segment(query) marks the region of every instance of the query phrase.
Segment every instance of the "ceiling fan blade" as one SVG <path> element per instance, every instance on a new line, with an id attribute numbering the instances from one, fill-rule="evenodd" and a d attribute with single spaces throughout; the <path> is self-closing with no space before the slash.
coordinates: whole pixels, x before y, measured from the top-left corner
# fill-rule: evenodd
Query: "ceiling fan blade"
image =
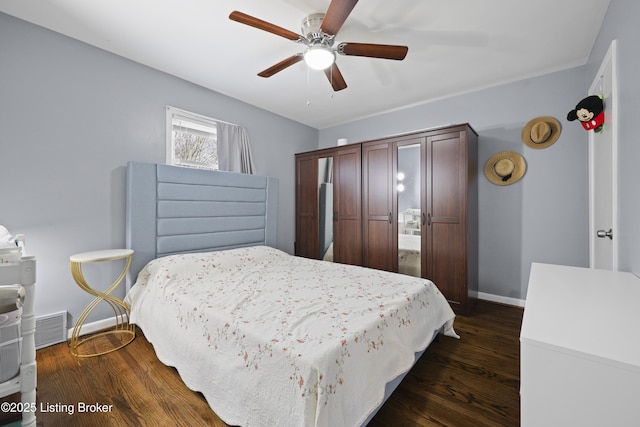
<path id="1" fill-rule="evenodd" d="M 336 49 L 338 53 L 349 56 L 359 56 L 377 58 L 398 60 L 402 60 L 406 57 L 408 50 L 407 46 L 390 45 L 359 43 L 340 43 Z"/>
<path id="2" fill-rule="evenodd" d="M 267 78 L 272 76 L 277 73 L 299 62 L 303 59 L 303 55 L 300 53 L 292 56 L 286 59 L 259 73 L 258 72 L 258 76 Z"/>
<path id="3" fill-rule="evenodd" d="M 347 85 L 339 69 L 335 63 L 333 63 L 332 66 L 324 70 L 325 74 L 329 80 L 334 90 L 335 91 L 339 91 L 347 88 Z"/>
<path id="4" fill-rule="evenodd" d="M 329 35 L 336 35 L 359 0 L 332 0 L 322 22 L 320 29 L 325 33 Z"/>
<path id="5" fill-rule="evenodd" d="M 229 19 L 266 31 L 291 40 L 296 41 L 302 37 L 298 34 L 286 29 L 238 11 L 234 11 L 229 15 Z"/>

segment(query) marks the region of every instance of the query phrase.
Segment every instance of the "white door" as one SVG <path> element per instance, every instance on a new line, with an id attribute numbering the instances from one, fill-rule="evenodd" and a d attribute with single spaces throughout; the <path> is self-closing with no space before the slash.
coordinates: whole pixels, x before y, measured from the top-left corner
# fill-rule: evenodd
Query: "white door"
<path id="1" fill-rule="evenodd" d="M 604 129 L 600 132 L 589 131 L 590 228 L 590 267 L 600 269 L 617 270 L 617 243 L 616 228 L 617 184 L 616 180 L 617 158 L 617 96 L 615 39 L 609 49 L 590 89 L 590 94 L 603 95 L 605 118 Z"/>

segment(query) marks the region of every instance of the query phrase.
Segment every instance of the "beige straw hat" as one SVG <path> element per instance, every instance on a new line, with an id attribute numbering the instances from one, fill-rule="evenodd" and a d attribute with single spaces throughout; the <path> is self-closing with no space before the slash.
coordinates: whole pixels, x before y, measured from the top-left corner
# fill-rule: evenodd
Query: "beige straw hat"
<path id="1" fill-rule="evenodd" d="M 495 154 L 485 162 L 485 175 L 489 181 L 497 185 L 504 186 L 515 183 L 523 177 L 526 171 L 526 163 L 524 158 L 518 153 L 511 151 L 503 151 Z"/>
<path id="2" fill-rule="evenodd" d="M 530 120 L 524 127 L 522 131 L 522 141 L 528 146 L 535 149 L 541 149 L 549 147 L 557 141 L 561 133 L 561 126 L 558 120 L 549 116 L 542 116 Z"/>

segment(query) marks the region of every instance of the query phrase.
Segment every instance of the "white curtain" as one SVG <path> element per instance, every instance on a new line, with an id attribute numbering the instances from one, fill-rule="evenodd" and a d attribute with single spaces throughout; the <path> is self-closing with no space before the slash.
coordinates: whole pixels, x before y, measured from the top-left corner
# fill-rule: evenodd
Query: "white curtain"
<path id="1" fill-rule="evenodd" d="M 223 170 L 250 174 L 254 174 L 255 170 L 250 147 L 248 134 L 245 128 L 227 123 L 217 122 L 217 145 L 219 169 Z"/>

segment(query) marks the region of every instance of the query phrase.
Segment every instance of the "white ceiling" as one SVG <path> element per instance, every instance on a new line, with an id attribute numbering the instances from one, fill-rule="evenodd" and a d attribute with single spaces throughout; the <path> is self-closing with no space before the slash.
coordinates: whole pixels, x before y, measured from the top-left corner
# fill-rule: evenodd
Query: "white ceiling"
<path id="1" fill-rule="evenodd" d="M 291 119 L 321 129 L 383 112 L 585 64 L 603 19 L 610 0 L 360 0 L 336 37 L 338 41 L 408 45 L 409 51 L 404 61 L 338 56 L 337 62 L 349 88 L 334 93 L 323 71 L 309 71 L 303 61 L 267 79 L 258 77 L 257 73 L 302 50 L 302 44 L 229 20 L 229 12 L 237 10 L 299 33 L 301 20 L 310 13 L 325 12 L 331 0 L 233 0 L 1 0 L 1 11 Z"/>

